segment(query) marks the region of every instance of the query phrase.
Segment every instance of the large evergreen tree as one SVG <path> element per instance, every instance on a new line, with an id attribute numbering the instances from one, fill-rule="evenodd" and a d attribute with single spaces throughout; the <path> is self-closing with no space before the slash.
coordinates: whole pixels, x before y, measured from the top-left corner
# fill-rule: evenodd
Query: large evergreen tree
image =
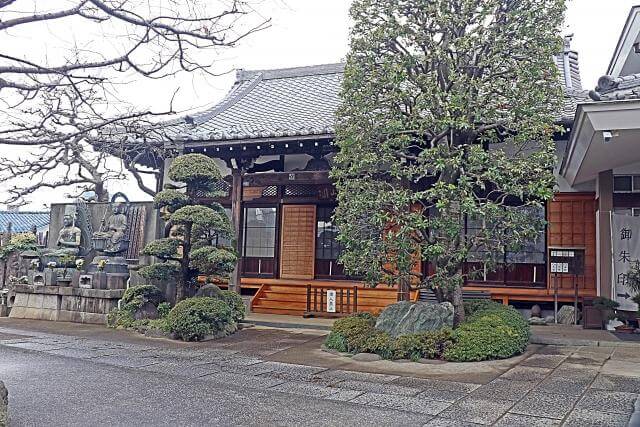
<path id="1" fill-rule="evenodd" d="M 201 199 L 215 196 L 214 187 L 222 178 L 218 168 L 212 159 L 202 154 L 188 154 L 175 158 L 168 170 L 168 177 L 177 184 L 168 185 L 154 197 L 154 204 L 158 209 L 166 208 L 166 218 L 173 229 L 174 235 L 151 242 L 143 249 L 143 254 L 156 256 L 161 262 L 142 267 L 139 272 L 145 278 L 159 281 L 175 279 L 177 283 L 176 290 L 176 303 L 184 298 L 186 287 L 200 274 L 223 277 L 228 277 L 235 267 L 237 260 L 236 252 L 223 242 L 228 241 L 234 236 L 231 223 L 222 206 L 218 203 L 202 204 Z"/>
<path id="2" fill-rule="evenodd" d="M 452 301 L 456 310 L 456 323 L 463 321 L 462 286 L 465 280 L 478 272 L 463 267 L 472 255 L 493 268 L 506 250 L 515 250 L 538 236 L 543 223 L 535 214 L 552 195 L 554 155 L 554 118 L 560 110 L 562 94 L 553 57 L 562 47 L 559 34 L 565 8 L 564 0 L 355 0 L 350 11 L 354 22 L 343 87 L 343 101 L 338 117 L 337 140 L 340 150 L 332 175 L 337 182 L 339 206 L 335 214 L 345 250 L 342 259 L 346 268 L 373 283 L 399 284 L 405 295 L 410 284 L 433 288 L 439 299 Z M 429 273 L 419 273 L 415 267 L 418 260 L 426 260 L 434 266 Z M 473 233 L 465 232 L 468 221 L 477 224 Z"/>

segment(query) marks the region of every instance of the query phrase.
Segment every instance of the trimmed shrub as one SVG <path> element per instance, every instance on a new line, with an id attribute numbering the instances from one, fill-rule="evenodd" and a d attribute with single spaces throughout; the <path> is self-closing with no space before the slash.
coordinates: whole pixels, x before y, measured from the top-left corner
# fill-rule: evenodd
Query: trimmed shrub
<path id="1" fill-rule="evenodd" d="M 385 359 L 394 359 L 396 352 L 396 339 L 387 333 L 380 331 L 374 329 L 372 333 L 366 339 L 363 346 L 360 350 L 362 352 L 374 353 Z"/>
<path id="2" fill-rule="evenodd" d="M 186 341 L 197 341 L 201 340 L 208 335 L 226 335 L 232 332 L 235 326 L 230 307 L 223 301 L 215 298 L 207 297 L 201 297 L 187 299 L 180 302 L 171 310 L 167 318 L 168 324 L 171 331 L 179 338 Z"/>
<path id="3" fill-rule="evenodd" d="M 486 301 L 481 304 L 468 305 L 469 309 L 468 319 L 453 332 L 454 344 L 445 350 L 444 355 L 445 359 L 452 361 L 476 361 L 508 358 L 524 352 L 528 344 L 530 335 L 529 324 L 514 308 L 505 306 L 501 304 Z"/>
<path id="4" fill-rule="evenodd" d="M 237 293 L 233 291 L 227 290 L 221 290 L 218 298 L 225 302 L 231 310 L 232 316 L 234 321 L 238 322 L 244 319 L 245 315 L 246 309 L 243 298 Z"/>
<path id="5" fill-rule="evenodd" d="M 327 337 L 323 345 L 327 348 L 335 350 L 343 353 L 348 351 L 348 347 L 344 336 L 340 334 L 335 332 L 331 332 Z"/>
<path id="6" fill-rule="evenodd" d="M 221 295 L 222 291 L 218 286 L 214 284 L 209 283 L 200 287 L 196 293 L 195 297 L 209 297 L 221 299 Z"/>
<path id="7" fill-rule="evenodd" d="M 135 306 L 138 308 L 147 302 L 151 302 L 156 306 L 157 306 L 164 301 L 164 295 L 156 286 L 150 285 L 139 285 L 128 288 L 124 293 L 122 299 L 122 304 Z"/>
<path id="8" fill-rule="evenodd" d="M 171 307 L 170 303 L 166 302 L 162 302 L 157 306 L 158 314 L 159 318 L 166 318 L 168 315 L 171 309 Z"/>
<path id="9" fill-rule="evenodd" d="M 368 320 L 364 318 L 355 316 L 351 316 L 336 320 L 333 326 L 332 332 L 341 336 L 346 346 L 346 351 L 351 352 L 361 352 L 366 346 L 366 342 L 375 330 L 372 323 Z M 325 341 L 325 345 L 330 348 L 328 344 Z"/>
<path id="10" fill-rule="evenodd" d="M 453 331 L 447 327 L 438 331 L 425 332 L 400 336 L 396 340 L 396 347 L 394 357 L 400 359 L 408 359 L 416 361 L 422 358 L 431 359 L 441 359 L 444 353 L 453 343 Z"/>

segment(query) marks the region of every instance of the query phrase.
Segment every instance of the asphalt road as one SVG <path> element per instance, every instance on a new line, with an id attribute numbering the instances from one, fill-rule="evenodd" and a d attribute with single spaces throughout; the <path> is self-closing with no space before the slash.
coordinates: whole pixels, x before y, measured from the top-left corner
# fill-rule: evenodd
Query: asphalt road
<path id="1" fill-rule="evenodd" d="M 64 357 L 0 346 L 0 375 L 10 392 L 9 426 L 142 425 L 384 425 L 421 425 L 432 417 L 424 415 L 296 395 L 212 383 L 206 381 L 144 371 L 138 369 L 112 366 L 87 360 Z"/>

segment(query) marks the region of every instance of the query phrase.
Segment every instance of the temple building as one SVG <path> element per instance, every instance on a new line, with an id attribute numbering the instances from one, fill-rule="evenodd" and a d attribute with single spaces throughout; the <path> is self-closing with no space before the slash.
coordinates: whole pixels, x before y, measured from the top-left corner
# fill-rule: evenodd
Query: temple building
<path id="1" fill-rule="evenodd" d="M 329 176 L 333 156 L 336 151 L 334 125 L 343 73 L 343 63 L 259 71 L 238 70 L 235 84 L 225 98 L 212 108 L 170 123 L 168 131 L 172 136 L 166 145 L 180 153 L 203 153 L 215 159 L 228 179 L 218 188 L 226 195 L 218 200 L 228 211 L 235 224 L 241 259 L 235 283 L 239 281 L 243 290 L 253 292 L 252 310 L 259 313 L 302 314 L 325 304 L 326 289 L 338 290 L 340 310 L 351 310 L 356 300 L 358 310 L 376 311 L 396 300 L 397 290 L 382 286 L 371 290 L 346 273 L 338 261 L 341 249 L 332 217 L 336 195 Z M 556 136 L 557 159 L 555 196 L 540 214 L 546 217 L 547 227 L 538 239 L 519 252 L 505 254 L 504 266 L 466 284 L 465 290 L 482 292 L 503 303 L 571 302 L 601 295 L 615 298 L 617 290 L 612 261 L 612 213 L 640 215 L 640 152 L 636 143 L 640 134 L 640 8 L 634 8 L 623 31 L 606 76 L 601 78 L 596 89 L 590 92 L 582 88 L 577 54 L 566 41 L 564 51 L 555 57 L 565 96 L 564 109 L 558 112 L 557 121 L 566 130 Z M 563 258 L 580 257 L 580 267 L 576 274 L 562 274 Z"/>

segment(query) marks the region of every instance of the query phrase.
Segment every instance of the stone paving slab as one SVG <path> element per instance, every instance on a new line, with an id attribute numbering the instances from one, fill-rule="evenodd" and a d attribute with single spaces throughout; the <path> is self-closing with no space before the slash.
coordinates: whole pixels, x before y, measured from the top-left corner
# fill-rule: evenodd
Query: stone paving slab
<path id="1" fill-rule="evenodd" d="M 625 376 L 640 377 L 640 361 L 636 362 L 623 361 L 617 360 L 608 360 L 601 369 L 601 373 L 606 374 L 618 375 L 624 373 Z M 640 355 L 640 349 L 639 352 Z"/>
<path id="2" fill-rule="evenodd" d="M 361 404 L 392 409 L 396 409 L 430 415 L 436 415 L 451 405 L 443 402 L 430 401 L 418 398 L 377 393 L 366 393 L 355 398 L 350 402 Z"/>
<path id="3" fill-rule="evenodd" d="M 525 381 L 517 381 L 510 379 L 499 378 L 479 388 L 470 394 L 473 397 L 483 399 L 491 399 L 511 401 L 517 401 L 519 400 L 532 389 L 536 386 L 537 382 Z"/>
<path id="4" fill-rule="evenodd" d="M 339 370 L 328 370 L 314 375 L 317 377 L 334 379 L 335 380 L 351 380 L 366 381 L 376 383 L 387 383 L 400 378 L 398 375 L 391 375 L 363 372 Z"/>
<path id="5" fill-rule="evenodd" d="M 435 388 L 430 388 L 425 390 L 417 396 L 426 399 L 452 403 L 462 398 L 467 397 L 468 393 L 461 391 L 442 390 Z"/>
<path id="6" fill-rule="evenodd" d="M 221 372 L 213 366 L 186 364 L 178 362 L 162 361 L 158 361 L 160 362 L 141 367 L 142 370 L 164 374 L 190 378 L 197 378 L 219 372 Z"/>
<path id="7" fill-rule="evenodd" d="M 391 382 L 394 384 L 409 387 L 425 389 L 435 389 L 449 391 L 455 391 L 468 393 L 480 387 L 480 384 L 467 383 L 443 380 L 408 377 L 401 377 Z"/>
<path id="8" fill-rule="evenodd" d="M 261 389 L 267 389 L 286 382 L 283 380 L 272 378 L 262 377 L 225 372 L 219 372 L 217 373 L 197 378 L 198 381 L 207 381 L 239 387 L 245 387 Z"/>
<path id="9" fill-rule="evenodd" d="M 585 394 L 580 400 L 576 406 L 579 409 L 585 409 L 610 413 L 627 414 L 632 414 L 634 410 L 636 400 L 638 399 L 639 395 L 634 393 L 618 392 L 596 390 L 590 389 Z"/>
<path id="10" fill-rule="evenodd" d="M 494 423 L 511 408 L 514 402 L 497 401 L 468 397 L 457 402 L 438 415 L 441 417 L 447 418 L 461 422 L 469 422 L 486 425 L 490 425 Z"/>
<path id="11" fill-rule="evenodd" d="M 523 415 L 537 416 L 546 418 L 561 419 L 565 417 L 572 409 L 579 397 L 560 394 L 540 393 L 530 393 L 523 399 L 514 405 L 510 412 Z"/>
<path id="12" fill-rule="evenodd" d="M 435 417 L 427 423 L 422 427 L 477 427 L 483 425 L 481 424 L 449 419 L 439 417 Z"/>
<path id="13" fill-rule="evenodd" d="M 577 380 L 570 378 L 550 376 L 533 389 L 533 392 L 540 393 L 563 394 L 574 396 L 581 396 L 587 389 L 589 382 Z"/>
<path id="14" fill-rule="evenodd" d="M 296 381 L 286 382 L 272 387 L 271 390 L 306 396 L 321 398 L 325 398 L 333 394 L 337 394 L 335 389 L 321 385 L 306 382 Z"/>
<path id="15" fill-rule="evenodd" d="M 560 420 L 519 414 L 507 413 L 493 426 L 500 427 L 539 427 L 558 426 L 562 423 Z"/>
<path id="16" fill-rule="evenodd" d="M 338 390 L 334 390 L 334 393 L 324 398 L 328 400 L 345 401 L 349 401 L 365 393 L 365 392 L 353 390 L 344 390 L 340 389 Z"/>
<path id="17" fill-rule="evenodd" d="M 79 348 L 69 347 L 71 348 L 64 348 L 53 350 L 46 351 L 47 353 L 65 357 L 75 358 L 82 359 L 91 359 L 98 358 L 111 355 L 114 355 L 114 351 Z"/>
<path id="18" fill-rule="evenodd" d="M 115 355 L 108 355 L 100 357 L 94 360 L 98 363 L 101 363 L 116 366 L 132 368 L 139 368 L 147 366 L 153 364 L 157 363 L 161 360 L 151 357 L 139 357 L 131 355 L 121 354 L 117 354 Z"/>
<path id="19" fill-rule="evenodd" d="M 566 427 L 600 427 L 604 426 L 611 427 L 627 427 L 630 416 L 625 414 L 609 413 L 601 412 L 593 410 L 581 409 L 575 409 L 568 417 L 563 425 Z"/>
<path id="20" fill-rule="evenodd" d="M 615 375 L 599 374 L 591 386 L 592 388 L 596 389 L 612 391 L 620 391 L 634 393 L 640 393 L 640 378 Z M 640 357 L 639 353 L 638 357 Z"/>
<path id="21" fill-rule="evenodd" d="M 547 368 L 555 368 L 563 362 L 568 356 L 562 355 L 554 355 L 534 354 L 522 362 L 521 361 L 520 366 L 525 366 Z"/>
<path id="22" fill-rule="evenodd" d="M 402 396 L 417 396 L 422 390 L 418 388 L 407 387 L 391 384 L 369 383 L 371 382 L 352 380 L 348 380 L 337 383 L 335 386 L 339 388 L 369 392 L 375 394 L 395 395 Z"/>
<path id="23" fill-rule="evenodd" d="M 508 379 L 516 381 L 534 382 L 541 382 L 552 370 L 548 368 L 522 366 L 518 366 L 509 370 L 499 377 L 503 379 Z"/>
<path id="24" fill-rule="evenodd" d="M 45 352 L 47 351 L 56 350 L 64 348 L 64 345 L 45 344 L 33 342 L 16 342 L 18 343 L 4 344 L 9 347 L 18 348 L 26 350 Z"/>

